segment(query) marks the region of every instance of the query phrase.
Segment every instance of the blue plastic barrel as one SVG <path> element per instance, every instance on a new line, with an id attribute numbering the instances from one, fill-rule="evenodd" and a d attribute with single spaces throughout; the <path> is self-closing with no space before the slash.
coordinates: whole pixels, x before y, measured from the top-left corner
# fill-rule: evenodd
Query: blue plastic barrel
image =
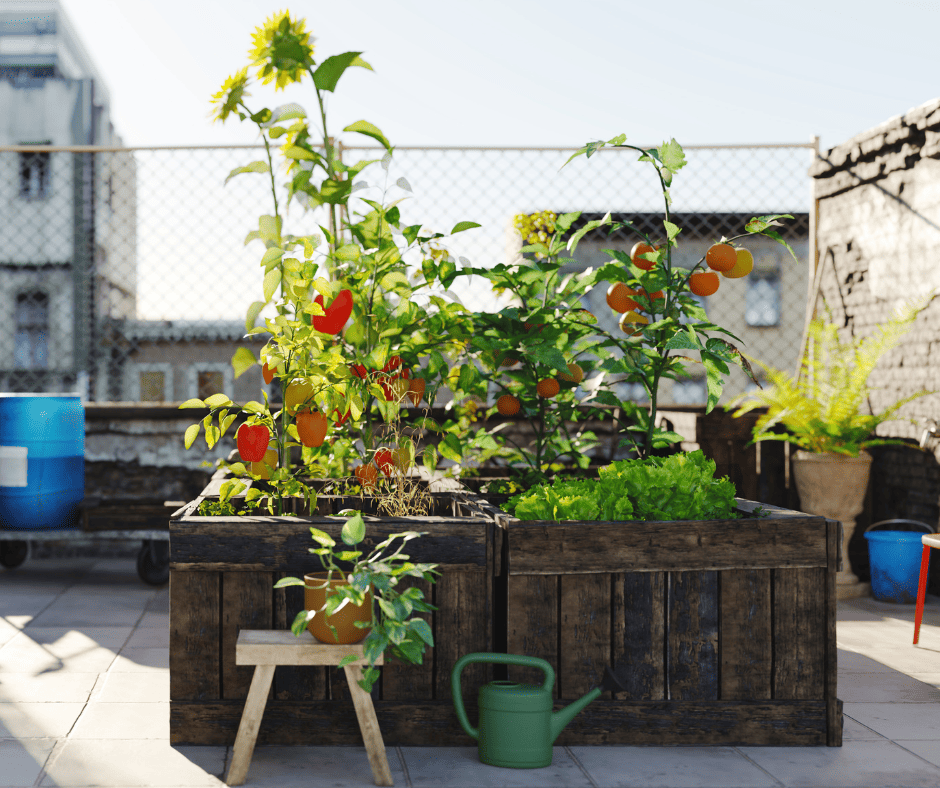
<path id="1" fill-rule="evenodd" d="M 85 413 L 79 394 L 0 394 L 0 527 L 5 529 L 36 530 L 76 526 L 78 522 L 78 504 L 84 497 L 84 457 Z"/>
<path id="2" fill-rule="evenodd" d="M 928 524 L 912 520 L 889 520 L 873 524 L 866 530 L 865 537 L 868 542 L 871 576 L 872 596 L 879 601 L 903 604 L 916 604 L 922 551 L 921 532 L 883 530 L 874 532 L 875 527 L 902 524 L 919 527 L 928 533 L 933 533 L 933 528 Z"/>

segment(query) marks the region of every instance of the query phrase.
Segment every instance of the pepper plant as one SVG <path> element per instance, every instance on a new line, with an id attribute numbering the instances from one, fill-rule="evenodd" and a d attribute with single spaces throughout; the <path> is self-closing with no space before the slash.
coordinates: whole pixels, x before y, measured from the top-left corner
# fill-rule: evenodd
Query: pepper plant
<path id="1" fill-rule="evenodd" d="M 291 449 L 300 446 L 305 470 L 347 477 L 355 462 L 359 481 L 374 481 L 365 470 L 382 447 L 383 426 L 395 421 L 406 395 L 417 405 L 426 394 L 430 402 L 462 352 L 471 328 L 465 309 L 442 295 L 457 275 L 456 261 L 439 243 L 445 235 L 403 221 L 399 205 L 412 191 L 404 176 L 390 183 L 393 148 L 378 127 L 362 119 L 342 129 L 378 141 L 386 151 L 383 158 L 344 163 L 328 127 L 325 100 L 348 68 L 372 69 L 359 52 L 344 52 L 317 63 L 305 22 L 285 12 L 274 15 L 254 33 L 250 61 L 263 85 L 275 82 L 275 90 L 310 79 L 318 106 L 312 120 L 298 104 L 253 109 L 248 107 L 249 66 L 228 78 L 214 98 L 214 119 L 223 122 L 233 115 L 256 124 L 265 147 L 265 158 L 232 170 L 227 179 L 248 174 L 264 177 L 270 188 L 274 213 L 262 216 L 244 243 L 262 242 L 263 297 L 248 307 L 246 333 L 270 335 L 258 358 L 247 348 L 240 348 L 231 359 L 236 377 L 259 364 L 266 382 L 279 381 L 281 405 L 264 400 L 237 405 L 223 393 L 186 402 L 181 407 L 209 407 L 209 415 L 185 432 L 188 449 L 202 429 L 211 448 L 241 414 L 248 428 L 263 426 L 269 430 L 274 456 L 231 465 L 233 473 L 266 480 L 274 490 L 268 505 L 281 513 L 286 495 L 312 495 L 291 464 Z M 319 233 L 297 236 L 284 232 L 284 216 L 290 203 L 327 215 Z M 289 178 L 284 199 L 279 201 L 272 144 L 276 139 Z M 466 427 L 456 419 L 435 425 L 462 446 Z M 480 225 L 466 221 L 453 226 L 451 235 Z M 257 321 L 268 306 L 276 313 Z M 359 176 L 376 172 L 375 183 Z M 428 452 L 427 462 L 435 463 L 437 454 Z"/>

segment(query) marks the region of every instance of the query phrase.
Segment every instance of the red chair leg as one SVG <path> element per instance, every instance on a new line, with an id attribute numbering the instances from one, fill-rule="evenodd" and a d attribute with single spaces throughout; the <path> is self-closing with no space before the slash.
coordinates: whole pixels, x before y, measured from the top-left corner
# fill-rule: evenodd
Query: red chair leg
<path id="1" fill-rule="evenodd" d="M 920 626 L 921 626 L 925 602 L 928 573 L 931 547 L 924 545 L 923 548 L 917 600 L 915 614 L 915 623 L 913 643 L 915 646 L 918 642 Z"/>

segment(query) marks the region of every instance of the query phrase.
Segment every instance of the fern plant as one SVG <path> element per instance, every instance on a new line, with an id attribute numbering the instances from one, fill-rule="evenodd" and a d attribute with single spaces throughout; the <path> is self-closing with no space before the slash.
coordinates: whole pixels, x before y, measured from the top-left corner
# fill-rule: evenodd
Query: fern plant
<path id="1" fill-rule="evenodd" d="M 840 340 L 835 324 L 818 319 L 810 324 L 808 335 L 809 340 L 797 378 L 754 359 L 750 359 L 763 369 L 772 386 L 768 389 L 749 392 L 735 399 L 728 407 L 740 406 L 733 416 L 738 417 L 764 405 L 768 411 L 758 419 L 754 428 L 754 442 L 769 440 L 788 441 L 807 451 L 818 453 L 830 452 L 856 457 L 863 450 L 871 446 L 904 443 L 899 440 L 874 438 L 873 433 L 878 424 L 895 418 L 900 408 L 913 400 L 935 392 L 922 390 L 901 399 L 878 413 L 862 412 L 872 391 L 867 381 L 884 354 L 895 347 L 910 329 L 916 317 L 928 305 L 929 301 L 918 304 L 908 304 L 871 336 L 844 342 Z M 773 431 L 780 424 L 786 432 Z"/>

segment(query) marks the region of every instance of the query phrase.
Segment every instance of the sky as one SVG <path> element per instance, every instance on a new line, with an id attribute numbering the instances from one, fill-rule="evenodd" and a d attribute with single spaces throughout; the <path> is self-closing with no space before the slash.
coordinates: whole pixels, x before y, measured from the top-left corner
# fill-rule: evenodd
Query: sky
<path id="1" fill-rule="evenodd" d="M 551 0 L 296 0 L 286 5 L 262 0 L 60 0 L 110 91 L 113 123 L 127 146 L 250 144 L 258 141 L 253 124 L 210 122 L 209 99 L 227 77 L 246 64 L 253 30 L 284 7 L 305 19 L 315 42 L 317 60 L 346 51 L 360 51 L 375 70 L 350 69 L 330 100 L 331 134 L 361 118 L 374 123 L 396 145 L 500 145 L 576 147 L 623 133 L 636 144 L 655 144 L 673 136 L 683 144 L 806 142 L 818 134 L 823 151 L 938 96 L 936 32 L 940 27 L 940 3 L 899 0 L 808 0 L 761 4 L 748 0 L 673 0 L 669 3 L 596 0 L 584 4 Z M 256 85 L 249 104 L 252 109 L 295 101 L 312 110 L 315 101 L 309 83 L 275 94 L 271 86 Z"/>

